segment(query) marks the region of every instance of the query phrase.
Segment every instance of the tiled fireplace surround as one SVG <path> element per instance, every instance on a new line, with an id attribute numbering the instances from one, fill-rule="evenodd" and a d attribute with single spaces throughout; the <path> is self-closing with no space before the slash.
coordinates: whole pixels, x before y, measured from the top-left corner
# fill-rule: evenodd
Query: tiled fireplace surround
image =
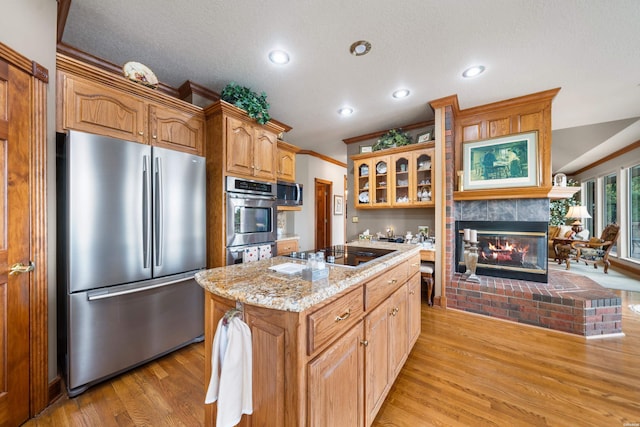
<path id="1" fill-rule="evenodd" d="M 602 287 L 589 278 L 563 271 L 550 269 L 548 283 L 541 283 L 519 280 L 486 276 L 480 276 L 480 283 L 467 282 L 462 274 L 455 273 L 446 288 L 447 303 L 448 307 L 513 321 L 590 337 L 621 333 L 622 329 L 621 299 L 611 291 Z M 455 221 L 549 221 L 549 199 L 511 199 L 503 200 L 455 201 Z"/>

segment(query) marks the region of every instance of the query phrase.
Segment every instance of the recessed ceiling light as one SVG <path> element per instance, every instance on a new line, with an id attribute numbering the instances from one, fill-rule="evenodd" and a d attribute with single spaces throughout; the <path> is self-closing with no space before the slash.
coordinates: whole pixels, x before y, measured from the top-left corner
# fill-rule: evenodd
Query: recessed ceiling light
<path id="1" fill-rule="evenodd" d="M 467 69 L 461 75 L 465 78 L 471 78 L 475 77 L 479 75 L 485 71 L 485 67 L 481 65 L 477 66 L 474 66 Z"/>
<path id="2" fill-rule="evenodd" d="M 368 41 L 362 40 L 353 43 L 350 47 L 350 52 L 355 56 L 362 56 L 368 53 L 371 49 L 371 45 Z"/>
<path id="3" fill-rule="evenodd" d="M 408 89 L 401 89 L 394 91 L 392 95 L 395 98 L 404 98 L 409 96 L 410 92 Z"/>
<path id="4" fill-rule="evenodd" d="M 274 50 L 269 53 L 269 57 L 270 61 L 274 63 L 274 64 L 283 65 L 288 63 L 290 59 L 289 54 L 286 52 L 282 50 Z"/>
<path id="5" fill-rule="evenodd" d="M 349 107 L 343 107 L 338 110 L 338 114 L 344 117 L 349 116 L 354 112 L 353 108 Z"/>

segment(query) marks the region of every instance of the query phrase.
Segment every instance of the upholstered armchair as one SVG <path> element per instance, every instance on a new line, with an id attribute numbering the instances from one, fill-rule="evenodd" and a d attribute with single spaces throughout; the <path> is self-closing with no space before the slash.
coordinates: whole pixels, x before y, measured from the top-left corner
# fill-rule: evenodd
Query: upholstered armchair
<path id="1" fill-rule="evenodd" d="M 588 243 L 580 242 L 576 242 L 572 244 L 572 248 L 576 250 L 575 258 L 577 262 L 583 261 L 587 265 L 592 262 L 595 268 L 597 268 L 597 263 L 601 261 L 604 265 L 604 273 L 608 273 L 608 269 L 610 264 L 609 257 L 609 252 L 617 240 L 619 233 L 620 226 L 616 224 L 608 224 L 605 228 L 599 238 L 591 238 Z"/>

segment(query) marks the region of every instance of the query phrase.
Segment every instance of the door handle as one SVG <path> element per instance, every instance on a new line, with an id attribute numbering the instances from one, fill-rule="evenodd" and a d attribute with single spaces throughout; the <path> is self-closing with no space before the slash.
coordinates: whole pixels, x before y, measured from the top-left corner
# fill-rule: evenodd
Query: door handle
<path id="1" fill-rule="evenodd" d="M 11 266 L 11 267 L 9 271 L 9 275 L 14 275 L 26 273 L 33 271 L 34 271 L 35 267 L 35 263 L 31 262 L 26 266 L 21 263 L 17 263 Z"/>

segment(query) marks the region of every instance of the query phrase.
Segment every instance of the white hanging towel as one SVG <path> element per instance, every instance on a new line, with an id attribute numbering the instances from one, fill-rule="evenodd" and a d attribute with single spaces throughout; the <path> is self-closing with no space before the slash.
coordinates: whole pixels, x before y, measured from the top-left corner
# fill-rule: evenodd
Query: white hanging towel
<path id="1" fill-rule="evenodd" d="M 205 400 L 206 404 L 218 401 L 216 427 L 232 427 L 239 423 L 243 414 L 249 414 L 253 413 L 252 400 L 252 352 L 251 333 L 249 327 L 239 317 L 231 317 L 225 326 L 225 317 L 218 324 L 213 343 L 211 364 L 212 372 Z"/>
<path id="2" fill-rule="evenodd" d="M 258 246 L 252 246 L 254 247 L 245 248 L 243 252 L 243 263 L 246 263 L 256 261 L 259 259 L 259 251 Z"/>
<path id="3" fill-rule="evenodd" d="M 260 246 L 259 247 L 259 260 L 268 259 L 272 257 L 272 252 L 271 245 L 262 245 Z"/>

